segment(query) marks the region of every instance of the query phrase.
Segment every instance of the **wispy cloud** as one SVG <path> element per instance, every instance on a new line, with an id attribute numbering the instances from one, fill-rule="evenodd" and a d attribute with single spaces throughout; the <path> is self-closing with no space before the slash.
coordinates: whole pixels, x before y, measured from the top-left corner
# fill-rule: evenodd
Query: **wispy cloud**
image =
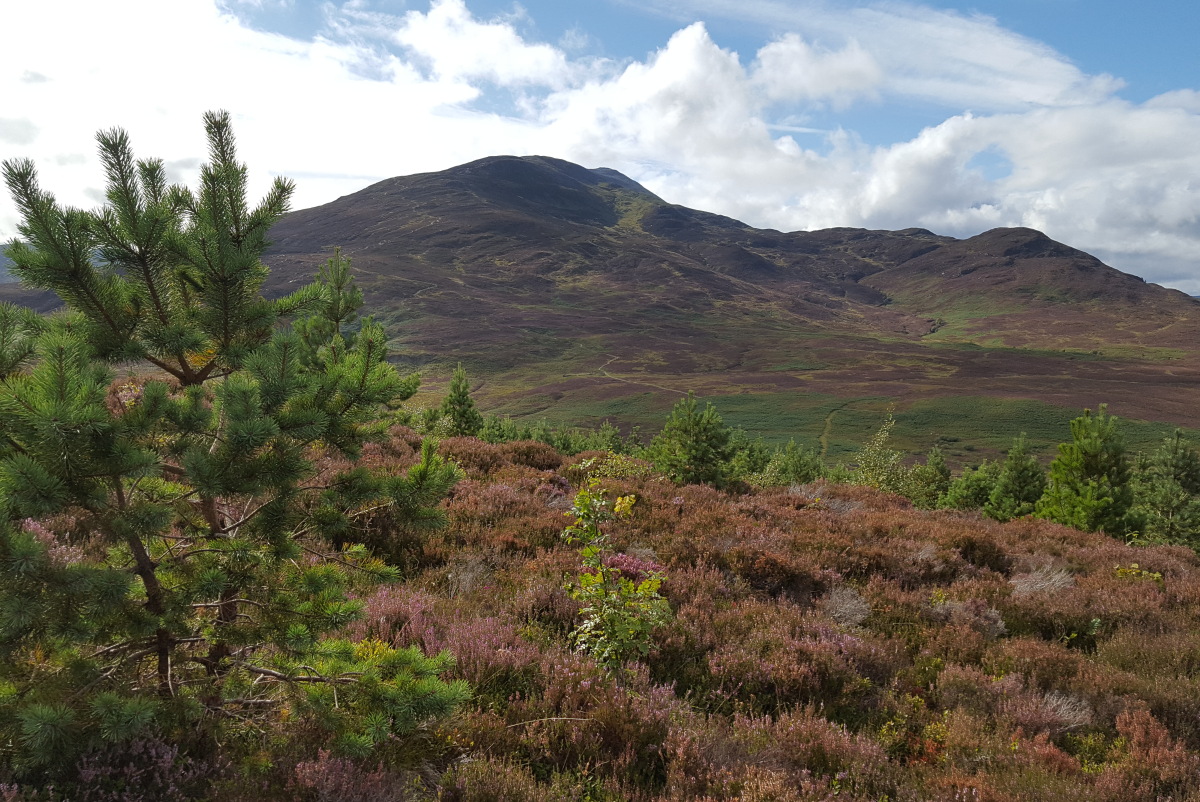
<path id="1" fill-rule="evenodd" d="M 767 29 L 788 31 L 805 41 L 822 43 L 825 47 L 838 48 L 854 42 L 881 68 L 880 90 L 890 95 L 980 111 L 1014 110 L 1040 105 L 1081 104 L 1102 99 L 1121 87 L 1122 81 L 1107 75 L 1087 75 L 1046 45 L 1003 28 L 993 17 L 902 2 L 848 3 L 805 0 L 636 0 L 637 4 L 680 19 L 721 18 L 758 22 Z"/>

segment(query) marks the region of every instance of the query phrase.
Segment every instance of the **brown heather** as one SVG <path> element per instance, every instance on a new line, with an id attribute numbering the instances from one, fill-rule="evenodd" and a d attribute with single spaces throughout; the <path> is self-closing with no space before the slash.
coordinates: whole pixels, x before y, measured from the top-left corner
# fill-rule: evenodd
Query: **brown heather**
<path id="1" fill-rule="evenodd" d="M 607 523 L 611 564 L 634 573 L 659 565 L 672 618 L 654 632 L 651 654 L 615 677 L 569 645 L 581 606 L 564 589 L 581 570 L 580 554 L 560 538 L 589 455 L 565 459 L 538 443 L 491 445 L 472 438 L 450 438 L 439 445 L 467 474 L 443 505 L 448 527 L 420 534 L 389 528 L 386 510 L 363 519 L 362 536 L 401 562 L 406 581 L 366 594 L 362 618 L 345 629 L 346 637 L 454 653 L 458 663 L 446 676 L 470 681 L 475 698 L 457 717 L 423 733 L 424 762 L 403 773 L 291 747 L 261 747 L 293 799 L 394 799 L 682 802 L 686 800 L 1016 802 L 1063 800 L 1200 802 L 1200 560 L 1185 548 L 1139 547 L 1030 518 L 1001 524 L 971 513 L 919 511 L 895 495 L 830 483 L 736 494 L 649 477 L 602 479 L 609 496 L 636 495 L 630 516 Z M 367 447 L 363 460 L 399 469 L 415 462 L 419 437 L 399 426 L 385 443 Z M 221 784 L 220 799 L 271 799 L 232 777 Z M 31 522 L 40 537 L 61 539 L 62 522 Z M 95 771 L 122 772 L 99 754 Z M 0 788 L 1 799 L 22 799 L 19 791 Z"/>
<path id="2" fill-rule="evenodd" d="M 442 441 L 441 452 L 460 461 L 467 475 L 444 506 L 451 525 L 423 543 L 423 560 L 403 588 L 386 589 L 367 601 L 367 619 L 354 632 L 457 654 L 455 675 L 473 682 L 476 700 L 446 732 L 458 759 L 438 783 L 443 800 L 929 800 L 959 802 L 1095 799 L 1200 800 L 1195 764 L 1200 754 L 1200 561 L 1185 548 L 1138 547 L 1029 518 L 1001 524 L 970 513 L 916 511 L 902 498 L 865 488 L 824 483 L 738 495 L 699 486 L 679 487 L 646 474 L 601 480 L 610 497 L 637 495 L 630 517 L 607 524 L 615 565 L 661 565 L 673 618 L 655 632 L 652 653 L 621 682 L 569 647 L 579 608 L 563 589 L 580 568 L 578 555 L 558 537 L 594 453 L 564 459 L 535 444 L 489 445 L 467 437 Z"/>

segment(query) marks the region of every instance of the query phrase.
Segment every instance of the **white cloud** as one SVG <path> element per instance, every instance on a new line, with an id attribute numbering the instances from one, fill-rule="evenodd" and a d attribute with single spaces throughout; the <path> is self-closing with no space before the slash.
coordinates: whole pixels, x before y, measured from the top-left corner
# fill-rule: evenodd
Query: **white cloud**
<path id="1" fill-rule="evenodd" d="M 817 0 L 623 0 L 627 3 L 653 8 L 676 18 L 720 18 L 757 22 L 773 30 L 786 30 L 829 47 L 860 46 L 883 72 L 881 88 L 886 94 L 979 111 L 1018 109 L 1032 106 L 1084 103 L 1102 99 L 1120 87 L 1122 82 L 1107 75 L 1088 76 L 1046 45 L 1003 28 L 994 18 L 903 2 L 848 3 Z"/>
<path id="2" fill-rule="evenodd" d="M 814 99 L 832 98 L 845 105 L 858 95 L 875 96 L 886 75 L 873 57 L 854 40 L 838 51 L 819 51 L 795 33 L 789 33 L 759 50 L 754 71 L 755 78 L 762 86 L 767 98 L 774 101 L 798 101 Z"/>
<path id="3" fill-rule="evenodd" d="M 512 25 L 505 21 L 479 22 L 461 0 L 433 0 L 427 14 L 411 11 L 405 15 L 402 26 L 394 33 L 394 40 L 430 63 L 435 76 L 443 80 L 481 79 L 503 86 L 534 85 L 560 87 L 568 83 L 573 70 L 562 51 L 547 44 L 527 44 Z"/>
<path id="4" fill-rule="evenodd" d="M 919 98 L 954 106 L 988 110 L 1082 104 L 1103 100 L 1123 84 L 1109 75 L 1087 76 L 1049 47 L 1001 28 L 992 18 L 898 3 L 856 9 L 848 16 L 832 15 L 822 20 L 826 28 L 845 36 L 853 35 L 874 53 L 889 76 L 889 89 L 899 95 Z"/>
<path id="5" fill-rule="evenodd" d="M 408 172 L 444 168 L 517 140 L 523 123 L 458 110 L 480 92 L 468 83 L 431 80 L 395 53 L 380 52 L 370 37 L 337 40 L 322 36 L 307 42 L 247 29 L 209 0 L 112 0 L 103 4 L 59 2 L 8 4 L 0 16 L 6 28 L 48 32 L 43 36 L 20 37 L 0 52 L 0 93 L 9 109 L 19 109 L 41 129 L 36 143 L 0 151 L 4 158 L 28 156 L 38 161 L 43 185 L 71 205 L 92 205 L 86 189 L 99 187 L 102 174 L 94 156 L 81 165 L 63 156 L 89 151 L 94 131 L 119 125 L 129 130 L 137 153 L 179 162 L 205 156 L 201 117 L 209 109 L 227 108 L 233 113 L 242 158 L 254 168 L 252 189 L 262 193 L 273 175 L 314 171 L 332 177 L 300 183 L 297 205 L 313 205 L 363 187 L 363 175 L 380 179 Z M 7 197 L 0 200 L 0 237 L 12 236 L 16 221 Z M 49 78 L 33 86 L 19 77 L 28 70 Z M 372 77 L 363 77 L 362 64 L 373 62 Z M 188 31 L 186 48 L 176 33 Z M 73 25 L 59 25 L 69 15 Z"/>
<path id="6" fill-rule="evenodd" d="M 593 159 L 623 160 L 631 154 L 638 160 L 673 162 L 680 158 L 703 159 L 709 154 L 733 146 L 743 147 L 757 140 L 759 145 L 765 144 L 765 127 L 758 115 L 759 102 L 751 91 L 747 74 L 734 53 L 720 49 L 709 36 L 703 25 L 698 23 L 677 32 L 647 63 L 634 62 L 612 80 L 592 80 L 580 87 L 559 92 L 550 98 L 543 120 L 552 139 L 572 151 L 590 153 Z"/>
<path id="7" fill-rule="evenodd" d="M 294 8 L 295 4 L 295 0 L 221 0 L 221 6 L 230 8 L 245 7 L 261 10 L 262 9 L 271 8 L 287 10 Z"/>
<path id="8" fill-rule="evenodd" d="M 28 145 L 33 143 L 37 137 L 38 128 L 32 121 L 25 119 L 0 118 L 0 143 L 12 145 Z"/>
<path id="9" fill-rule="evenodd" d="M 962 237 L 998 225 L 1029 225 L 1147 277 L 1200 292 L 1195 255 L 1200 248 L 1200 93 L 1184 88 L 1136 106 L 1113 97 L 1114 79 L 1086 75 L 1048 48 L 1004 30 L 991 20 L 900 3 L 850 8 L 738 0 L 739 16 L 769 22 L 780 34 L 752 54 L 722 48 L 702 23 L 685 25 L 652 56 L 616 65 L 527 38 L 513 19 L 480 19 L 463 0 L 435 0 L 424 13 L 382 14 L 362 0 L 327 7 L 323 34 L 306 42 L 248 29 L 211 0 L 110 0 L 103 4 L 46 1 L 5 6 L 0 21 L 8 28 L 48 33 L 15 39 L 0 52 L 0 92 L 13 119 L 0 122 L 0 157 L 35 157 L 45 186 L 70 204 L 93 205 L 102 175 L 94 156 L 81 157 L 94 131 L 118 124 L 129 129 L 138 154 L 163 157 L 180 180 L 192 181 L 205 148 L 199 119 L 206 109 L 230 108 L 256 193 L 277 173 L 300 178 L 297 206 L 316 205 L 389 176 L 441 169 L 487 155 L 540 153 L 622 170 L 669 200 L 785 230 L 850 224 L 890 229 L 918 225 Z M 815 136 L 808 122 L 813 111 L 896 102 L 904 98 L 947 104 L 945 120 L 906 140 L 873 147 L 846 129 Z M 514 112 L 480 112 L 497 86 L 519 96 Z M 13 235 L 16 222 L 11 201 L 0 197 L 0 238 Z M 977 168 L 979 154 L 995 154 L 1012 168 L 997 175 Z M 702 0 L 713 13 L 734 8 L 730 3 Z"/>
<path id="10" fill-rule="evenodd" d="M 1151 108 L 1176 108 L 1192 113 L 1200 113 L 1200 91 L 1189 89 L 1181 89 L 1162 94 L 1147 101 L 1145 105 Z"/>

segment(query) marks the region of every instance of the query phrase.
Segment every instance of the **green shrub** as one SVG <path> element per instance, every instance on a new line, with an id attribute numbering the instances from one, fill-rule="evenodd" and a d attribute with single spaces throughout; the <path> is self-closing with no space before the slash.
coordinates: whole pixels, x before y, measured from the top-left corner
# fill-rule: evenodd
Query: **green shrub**
<path id="1" fill-rule="evenodd" d="M 762 469 L 756 472 L 749 473 L 741 477 L 752 486 L 761 488 L 808 484 L 823 477 L 826 472 L 818 452 L 814 449 L 808 449 L 798 446 L 794 440 L 789 440 L 786 446 L 775 451 Z"/>
<path id="2" fill-rule="evenodd" d="M 957 509 L 961 510 L 980 509 L 987 503 L 999 477 L 1002 467 L 997 463 L 986 461 L 976 468 L 968 467 L 950 483 L 944 495 L 939 499 L 938 506 L 944 509 Z"/>
<path id="3" fill-rule="evenodd" d="M 631 496 L 618 498 L 610 514 L 604 491 L 598 487 L 598 480 L 593 479 L 576 496 L 572 511 L 577 520 L 562 533 L 567 543 L 579 545 L 584 568 L 569 593 L 582 604 L 581 621 L 571 635 L 575 645 L 611 672 L 619 672 L 630 661 L 649 654 L 653 629 L 669 620 L 670 607 L 658 592 L 663 579 L 662 572 L 655 570 L 633 573 L 606 559 L 607 538 L 599 526 L 614 515 L 626 515 L 636 500 Z"/>
<path id="4" fill-rule="evenodd" d="M 721 488 L 731 477 L 729 464 L 734 453 L 731 430 L 725 425 L 714 407 L 707 403 L 701 411 L 695 398 L 691 393 L 676 403 L 661 433 L 654 438 L 646 453 L 654 465 L 680 484 L 709 484 Z"/>
<path id="5" fill-rule="evenodd" d="M 1089 410 L 1071 422 L 1072 442 L 1059 444 L 1059 454 L 1051 464 L 1045 493 L 1036 505 L 1036 514 L 1040 517 L 1087 531 L 1101 531 L 1114 536 L 1124 535 L 1132 527 L 1130 513 L 1133 502 L 1130 461 L 1125 452 L 1124 440 L 1118 428 L 1118 419 L 1107 414 L 1105 405 L 1101 405 L 1095 415 Z"/>

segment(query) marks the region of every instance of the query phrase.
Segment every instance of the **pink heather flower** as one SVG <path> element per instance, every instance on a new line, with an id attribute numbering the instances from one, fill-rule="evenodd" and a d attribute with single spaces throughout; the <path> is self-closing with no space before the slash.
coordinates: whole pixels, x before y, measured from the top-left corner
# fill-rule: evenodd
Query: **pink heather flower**
<path id="1" fill-rule="evenodd" d="M 660 573 L 664 572 L 664 567 L 654 562 L 642 559 L 623 553 L 619 553 L 604 557 L 605 566 L 620 573 L 622 577 L 630 580 L 636 584 L 640 584 L 652 573 Z"/>
<path id="2" fill-rule="evenodd" d="M 40 522 L 28 517 L 22 523 L 22 529 L 33 536 L 46 549 L 47 557 L 51 565 L 56 568 L 63 568 L 79 562 L 83 559 L 83 551 L 78 547 L 62 542 L 56 534 Z"/>

